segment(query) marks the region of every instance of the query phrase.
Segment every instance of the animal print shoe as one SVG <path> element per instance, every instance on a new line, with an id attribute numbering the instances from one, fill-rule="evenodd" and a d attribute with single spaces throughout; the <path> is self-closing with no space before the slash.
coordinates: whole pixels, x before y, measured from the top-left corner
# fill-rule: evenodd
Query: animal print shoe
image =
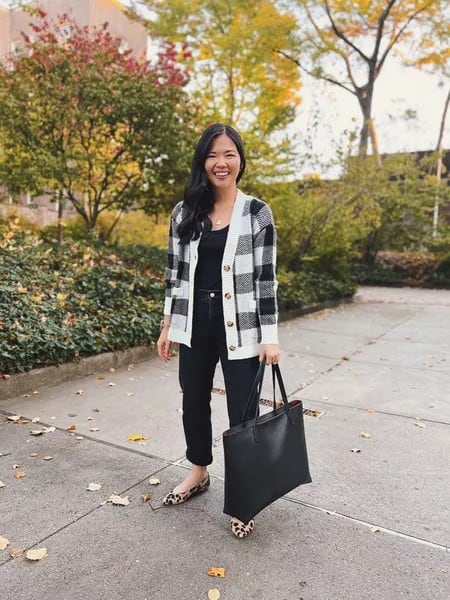
<path id="1" fill-rule="evenodd" d="M 174 493 L 173 490 L 163 499 L 162 504 L 166 506 L 182 504 L 194 496 L 201 493 L 205 492 L 209 489 L 210 485 L 210 478 L 208 474 L 207 477 L 200 481 L 200 483 L 193 487 L 189 490 L 185 492 L 178 493 Z"/>
<path id="2" fill-rule="evenodd" d="M 234 535 L 239 538 L 243 538 L 249 535 L 253 531 L 254 527 L 254 520 L 252 519 L 246 524 L 233 516 L 231 519 L 231 530 Z"/>

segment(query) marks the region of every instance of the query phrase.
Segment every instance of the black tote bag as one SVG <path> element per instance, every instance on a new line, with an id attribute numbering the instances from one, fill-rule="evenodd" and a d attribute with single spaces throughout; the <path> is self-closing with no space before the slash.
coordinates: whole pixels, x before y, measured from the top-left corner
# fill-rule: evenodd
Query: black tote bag
<path id="1" fill-rule="evenodd" d="M 303 406 L 300 400 L 288 401 L 280 370 L 278 365 L 272 365 L 272 373 L 274 397 L 272 411 L 259 416 L 259 402 L 266 363 L 262 362 L 255 379 L 241 423 L 224 432 L 223 437 L 225 464 L 225 480 L 224 513 L 236 517 L 246 523 L 270 503 L 302 484 L 311 482 L 307 453 L 303 417 Z M 283 404 L 277 408 L 275 398 L 275 377 L 277 378 L 283 400 Z M 256 413 L 256 417 L 248 420 L 248 414 Z"/>

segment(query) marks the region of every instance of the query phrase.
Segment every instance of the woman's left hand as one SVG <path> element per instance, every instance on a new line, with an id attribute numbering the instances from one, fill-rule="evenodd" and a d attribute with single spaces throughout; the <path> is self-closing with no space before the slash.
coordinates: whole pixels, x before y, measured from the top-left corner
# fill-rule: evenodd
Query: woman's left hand
<path id="1" fill-rule="evenodd" d="M 260 346 L 259 361 L 261 362 L 265 361 L 267 365 L 273 364 L 277 364 L 279 360 L 279 353 L 280 353 L 278 344 L 261 344 Z"/>

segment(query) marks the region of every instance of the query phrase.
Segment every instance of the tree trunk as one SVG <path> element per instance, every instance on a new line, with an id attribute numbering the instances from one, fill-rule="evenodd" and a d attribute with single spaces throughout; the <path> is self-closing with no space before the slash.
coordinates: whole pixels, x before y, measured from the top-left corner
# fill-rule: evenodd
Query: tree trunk
<path id="1" fill-rule="evenodd" d="M 62 223 L 64 208 L 64 192 L 60 191 L 58 195 L 58 200 L 57 198 L 58 205 L 57 228 L 57 244 L 60 246 L 63 240 L 63 230 Z"/>

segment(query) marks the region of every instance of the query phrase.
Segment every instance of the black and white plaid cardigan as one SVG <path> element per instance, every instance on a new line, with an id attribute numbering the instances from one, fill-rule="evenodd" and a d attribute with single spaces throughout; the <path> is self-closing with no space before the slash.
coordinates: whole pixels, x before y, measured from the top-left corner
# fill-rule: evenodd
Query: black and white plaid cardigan
<path id="1" fill-rule="evenodd" d="M 267 204 L 238 190 L 227 237 L 222 263 L 222 292 L 223 310 L 229 359 L 241 359 L 259 355 L 259 344 L 278 344 L 278 314 L 276 294 L 278 284 L 276 278 L 276 233 L 271 210 Z M 173 209 L 170 226 L 168 250 L 168 267 L 166 271 L 166 282 L 164 314 L 170 316 L 169 340 L 190 346 L 191 341 L 193 312 L 193 286 L 195 271 L 198 260 L 198 247 L 200 238 L 182 246 L 176 231 L 184 215 L 183 202 L 179 202 Z"/>

